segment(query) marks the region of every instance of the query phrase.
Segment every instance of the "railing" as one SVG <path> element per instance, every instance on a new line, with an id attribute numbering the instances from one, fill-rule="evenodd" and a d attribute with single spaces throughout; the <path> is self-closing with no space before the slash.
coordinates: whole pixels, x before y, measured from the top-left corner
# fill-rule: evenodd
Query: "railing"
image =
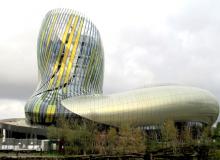
<path id="1" fill-rule="evenodd" d="M 31 139 L 23 139 L 7 138 L 3 138 L 5 139 L 0 139 L 0 150 L 14 150 L 12 151 L 22 150 L 39 151 L 44 151 L 48 150 L 48 146 L 49 140 L 45 140 Z"/>

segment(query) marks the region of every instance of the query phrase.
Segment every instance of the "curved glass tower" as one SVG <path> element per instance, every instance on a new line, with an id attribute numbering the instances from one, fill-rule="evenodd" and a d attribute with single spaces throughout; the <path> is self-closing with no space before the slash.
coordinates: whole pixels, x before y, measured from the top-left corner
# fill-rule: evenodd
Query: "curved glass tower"
<path id="1" fill-rule="evenodd" d="M 39 76 L 39 83 L 36 90 L 25 106 L 25 113 L 28 120 L 33 123 L 49 124 L 54 122 L 55 118 L 60 115 L 70 116 L 74 115 L 61 105 L 61 100 L 70 97 L 82 95 L 102 94 L 104 63 L 104 55 L 99 32 L 91 21 L 80 14 L 71 10 L 63 9 L 57 9 L 49 12 L 46 16 L 42 24 L 38 38 L 37 53 Z"/>
<path id="2" fill-rule="evenodd" d="M 46 124 L 50 124 L 54 123 L 57 117 L 62 116 L 73 119 L 78 118 L 90 120 L 99 123 L 114 126 L 120 126 L 128 123 L 134 126 L 141 126 L 162 124 L 166 120 L 172 120 L 176 122 L 198 122 L 208 124 L 213 124 L 217 119 L 219 112 L 219 105 L 215 97 L 209 92 L 199 88 L 174 85 L 149 87 L 126 92 L 109 95 L 102 95 L 104 64 L 104 54 L 99 33 L 92 22 L 80 14 L 71 10 L 63 9 L 57 9 L 49 12 L 46 16 L 41 27 L 38 40 L 38 48 L 37 52 L 39 75 L 39 83 L 36 90 L 25 106 L 25 114 L 30 123 Z"/>

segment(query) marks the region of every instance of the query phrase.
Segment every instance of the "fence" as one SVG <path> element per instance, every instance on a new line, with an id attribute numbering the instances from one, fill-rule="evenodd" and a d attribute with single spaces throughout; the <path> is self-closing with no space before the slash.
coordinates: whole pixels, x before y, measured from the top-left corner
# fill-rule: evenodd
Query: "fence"
<path id="1" fill-rule="evenodd" d="M 49 149 L 52 150 L 56 150 L 56 143 L 52 143 L 48 140 L 29 139 L 24 139 L 6 138 L 2 138 L 4 139 L 0 139 L 0 150 L 10 150 L 17 151 L 22 150 L 39 151 L 48 151 Z"/>

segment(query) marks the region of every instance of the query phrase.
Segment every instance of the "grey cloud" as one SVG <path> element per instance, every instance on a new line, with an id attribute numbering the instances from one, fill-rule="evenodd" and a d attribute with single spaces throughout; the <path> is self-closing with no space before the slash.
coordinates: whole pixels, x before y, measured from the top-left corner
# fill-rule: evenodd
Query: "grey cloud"
<path id="1" fill-rule="evenodd" d="M 194 10 L 195 5 L 198 7 L 197 3 L 189 7 L 189 9 L 183 11 L 180 16 L 172 17 L 172 24 L 168 18 L 167 23 L 168 29 L 162 32 L 155 32 L 155 30 L 142 27 L 138 28 L 125 28 L 120 35 L 120 47 L 127 46 L 123 49 L 119 48 L 113 55 L 111 61 L 119 61 L 116 59 L 126 59 L 129 55 L 128 54 L 135 48 L 140 48 L 145 52 L 141 53 L 133 53 L 132 59 L 138 64 L 140 71 L 144 68 L 150 69 L 154 76 L 154 82 L 164 83 L 171 82 L 193 84 L 204 86 L 210 83 L 218 85 L 219 83 L 219 73 L 218 69 L 220 66 L 219 61 L 220 57 L 219 52 L 220 48 L 216 42 L 219 42 L 219 28 L 220 22 L 214 13 L 213 9 L 210 15 L 202 9 L 198 11 Z M 203 20 L 195 21 L 196 17 L 190 16 L 191 12 L 193 16 L 193 12 L 197 12 L 198 15 L 208 15 L 206 16 L 201 16 Z M 182 24 L 182 28 L 181 30 L 175 25 L 183 23 L 187 24 L 185 29 Z M 199 30 L 199 32 L 193 30 L 189 27 L 190 25 Z M 202 7 L 205 8 L 207 4 L 202 4 Z M 198 26 L 204 26 L 199 29 Z M 215 20 L 210 22 L 210 19 Z M 188 18 L 181 18 L 181 16 Z"/>
<path id="2" fill-rule="evenodd" d="M 15 35 L 7 40 L 6 40 L 0 44 L 0 56 L 2 57 L 0 60 L 0 69 L 1 67 L 0 73 L 1 77 L 0 78 L 0 98 L 14 98 L 25 99 L 31 95 L 34 89 L 32 88 L 36 87 L 37 79 L 37 72 L 36 51 L 35 42 L 32 41 L 33 37 L 33 34 L 21 33 L 23 34 Z"/>
<path id="3" fill-rule="evenodd" d="M 1 87 L 0 93 L 0 97 L 3 99 L 7 98 L 14 99 L 27 100 L 33 93 L 36 86 L 36 84 L 34 83 L 30 84 L 32 83 L 27 84 L 23 83 L 18 83 L 16 84 L 15 82 L 11 83 L 5 82 L 0 82 L 0 89 Z"/>
<path id="4" fill-rule="evenodd" d="M 177 15 L 173 16 L 170 17 L 170 21 L 175 28 L 179 30 L 186 30 L 192 32 L 199 32 L 210 27 L 215 27 L 220 24 L 215 22 L 218 22 L 220 19 L 219 15 L 218 17 L 219 11 L 220 2 L 217 0 L 207 1 L 209 0 L 194 0 L 196 1 L 191 1 L 191 3 L 187 5 L 184 6 L 182 11 Z"/>
<path id="5" fill-rule="evenodd" d="M 15 99 L 0 99 L 0 113 L 3 113 L 0 115 L 0 119 L 19 118 L 17 117 L 22 118 L 24 117 L 24 106 L 25 102 L 21 100 Z"/>

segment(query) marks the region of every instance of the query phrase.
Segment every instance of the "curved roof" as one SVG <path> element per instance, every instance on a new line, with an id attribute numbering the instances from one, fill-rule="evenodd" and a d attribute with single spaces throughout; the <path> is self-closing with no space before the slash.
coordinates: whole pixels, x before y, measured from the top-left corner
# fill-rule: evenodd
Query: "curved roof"
<path id="1" fill-rule="evenodd" d="M 160 124 L 165 120 L 169 119 L 180 122 L 192 121 L 201 122 L 209 124 L 213 124 L 216 120 L 218 116 L 219 110 L 219 105 L 217 101 L 213 95 L 207 91 L 198 88 L 182 86 L 157 86 L 159 87 L 146 88 L 115 94 L 107 95 L 85 96 L 75 97 L 67 99 L 62 101 L 62 105 L 72 112 L 80 116 L 97 122 L 115 126 L 123 125 L 121 124 L 125 123 L 129 123 L 135 126 L 149 125 L 154 124 Z"/>

